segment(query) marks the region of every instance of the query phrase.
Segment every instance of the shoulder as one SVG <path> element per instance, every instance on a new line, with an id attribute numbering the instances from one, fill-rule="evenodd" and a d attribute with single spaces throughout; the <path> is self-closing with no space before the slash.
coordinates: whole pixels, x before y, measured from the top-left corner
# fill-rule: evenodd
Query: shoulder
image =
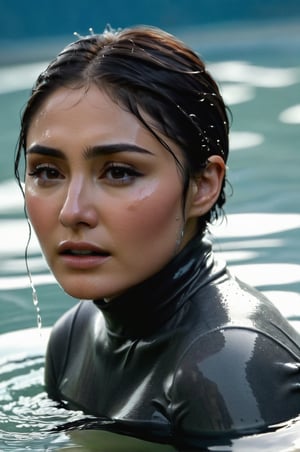
<path id="1" fill-rule="evenodd" d="M 71 345 L 74 337 L 77 338 L 76 331 L 80 330 L 79 338 L 82 338 L 84 329 L 83 324 L 86 328 L 88 323 L 91 320 L 96 309 L 92 302 L 84 301 L 77 304 L 57 320 L 52 329 L 47 346 L 45 368 L 45 383 L 48 394 L 53 398 L 58 398 L 56 392 L 67 362 Z"/>
<path id="2" fill-rule="evenodd" d="M 75 322 L 83 308 L 83 302 L 80 302 L 61 316 L 55 323 L 51 331 L 48 345 L 48 349 L 53 348 L 57 350 L 62 350 L 68 343 L 74 327 Z"/>
<path id="3" fill-rule="evenodd" d="M 282 338 L 284 342 L 285 331 L 288 331 L 288 336 L 294 335 L 296 342 L 300 341 L 299 335 L 293 332 L 291 326 L 274 305 L 263 293 L 236 278 L 228 269 L 219 278 L 210 280 L 209 283 L 201 287 L 192 295 L 191 299 L 194 313 L 199 316 L 199 321 L 204 320 L 209 329 L 234 325 L 239 326 L 250 326 L 263 331 L 267 331 L 276 336 L 279 332 L 279 328 L 283 331 Z"/>
<path id="4" fill-rule="evenodd" d="M 212 331 L 196 339 L 182 357 L 174 375 L 173 385 L 169 395 L 172 402 L 172 414 L 174 423 L 181 431 L 193 433 L 212 434 L 237 432 L 241 434 L 249 432 L 256 432 L 271 424 L 278 423 L 291 418 L 298 414 L 300 402 L 300 390 L 294 391 L 300 384 L 299 359 L 292 351 L 270 336 L 252 328 L 238 327 L 231 327 Z"/>
<path id="5" fill-rule="evenodd" d="M 78 328 L 83 324 L 86 324 L 93 319 L 94 315 L 98 311 L 92 302 L 88 301 L 82 301 L 78 303 L 59 318 L 54 325 L 51 332 L 50 337 L 49 343 L 50 347 L 54 342 L 57 346 L 60 342 L 61 345 L 68 343 L 70 337 L 73 331 Z"/>

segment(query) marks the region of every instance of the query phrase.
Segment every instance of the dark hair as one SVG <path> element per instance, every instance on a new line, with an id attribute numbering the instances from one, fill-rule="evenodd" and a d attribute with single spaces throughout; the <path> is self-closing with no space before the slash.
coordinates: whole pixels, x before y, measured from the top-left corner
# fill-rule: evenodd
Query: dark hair
<path id="1" fill-rule="evenodd" d="M 179 40 L 167 33 L 156 28 L 139 26 L 116 31 L 108 29 L 101 34 L 94 34 L 81 38 L 67 46 L 39 76 L 33 88 L 31 96 L 22 115 L 21 128 L 15 162 L 15 174 L 20 184 L 19 165 L 22 153 L 26 149 L 26 138 L 32 117 L 42 105 L 46 98 L 58 88 L 63 86 L 73 88 L 88 87 L 93 84 L 105 89 L 111 98 L 136 116 L 156 137 L 175 158 L 183 174 L 183 201 L 191 177 L 199 173 L 206 165 L 210 155 L 220 155 L 226 163 L 228 155 L 228 142 L 229 122 L 225 106 L 216 83 L 206 69 L 205 65 L 198 55 Z M 199 232 L 203 232 L 207 223 L 218 217 L 218 211 L 225 204 L 225 178 L 219 197 L 211 211 L 199 219 Z M 181 148 L 185 161 L 183 167 L 166 142 L 158 135 L 157 131 L 174 141 Z M 154 120 L 155 126 L 148 123 L 141 115 L 141 111 L 145 112 Z"/>

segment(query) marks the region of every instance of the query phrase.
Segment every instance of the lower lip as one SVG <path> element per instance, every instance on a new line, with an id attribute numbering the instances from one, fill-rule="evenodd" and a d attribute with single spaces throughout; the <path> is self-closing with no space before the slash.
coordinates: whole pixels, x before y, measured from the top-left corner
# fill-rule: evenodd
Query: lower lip
<path id="1" fill-rule="evenodd" d="M 100 265 L 101 265 L 108 260 L 112 256 L 108 255 L 107 256 L 95 255 L 69 255 L 65 254 L 65 255 L 61 254 L 60 257 L 63 263 L 70 268 L 74 269 L 78 269 L 82 270 L 94 268 Z"/>

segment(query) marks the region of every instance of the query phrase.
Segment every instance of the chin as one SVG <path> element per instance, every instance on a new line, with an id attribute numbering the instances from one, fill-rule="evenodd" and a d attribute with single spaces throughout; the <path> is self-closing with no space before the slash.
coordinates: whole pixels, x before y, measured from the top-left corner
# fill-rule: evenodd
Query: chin
<path id="1" fill-rule="evenodd" d="M 117 294 L 113 291 L 107 290 L 107 291 L 96 289 L 97 288 L 93 289 L 91 287 L 85 288 L 81 286 L 82 287 L 77 287 L 64 285 L 60 284 L 64 292 L 70 296 L 77 299 L 82 300 L 88 300 L 88 301 L 104 299 L 110 299 L 114 298 L 119 294 Z"/>

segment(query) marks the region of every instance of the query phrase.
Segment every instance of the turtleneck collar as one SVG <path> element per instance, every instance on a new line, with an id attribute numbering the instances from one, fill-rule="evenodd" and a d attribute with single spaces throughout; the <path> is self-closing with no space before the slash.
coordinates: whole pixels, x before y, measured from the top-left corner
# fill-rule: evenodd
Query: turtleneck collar
<path id="1" fill-rule="evenodd" d="M 145 337 L 150 335 L 167 322 L 183 305 L 187 297 L 182 297 L 183 294 L 190 293 L 207 283 L 210 277 L 213 260 L 210 242 L 205 241 L 201 238 L 195 238 L 189 242 L 181 252 L 177 255 L 160 271 L 148 279 L 131 288 L 123 294 L 108 302 L 97 300 L 93 302 L 102 312 L 110 334 L 135 338 Z"/>

